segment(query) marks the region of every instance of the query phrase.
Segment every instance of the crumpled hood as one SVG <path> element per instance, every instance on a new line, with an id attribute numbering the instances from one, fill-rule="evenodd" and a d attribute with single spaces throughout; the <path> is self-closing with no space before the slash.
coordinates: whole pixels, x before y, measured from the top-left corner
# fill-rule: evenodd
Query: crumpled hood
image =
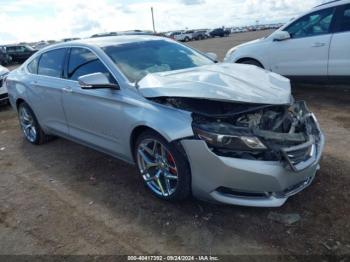
<path id="1" fill-rule="evenodd" d="M 149 74 L 138 82 L 138 86 L 139 90 L 144 97 L 176 97 L 197 98 L 224 101 L 253 103 L 268 104 L 289 104 L 291 101 L 291 92 L 290 81 L 286 78 L 251 65 L 220 63 L 211 65 L 167 72 L 153 73 Z"/>

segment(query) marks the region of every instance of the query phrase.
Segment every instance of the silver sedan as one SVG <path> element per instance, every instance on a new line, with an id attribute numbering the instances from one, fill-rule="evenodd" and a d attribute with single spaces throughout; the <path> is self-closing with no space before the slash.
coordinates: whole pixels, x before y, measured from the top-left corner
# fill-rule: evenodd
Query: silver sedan
<path id="1" fill-rule="evenodd" d="M 35 54 L 16 70 L 11 72 L 6 80 L 11 105 L 18 112 L 20 125 L 27 140 L 34 144 L 42 144 L 54 136 L 61 136 L 137 165 L 142 180 L 154 195 L 165 200 L 175 201 L 182 200 L 192 195 L 204 200 L 231 204 L 251 206 L 280 206 L 292 195 L 302 190 L 311 183 L 319 166 L 319 162 L 324 144 L 324 138 L 315 117 L 303 102 L 295 102 L 292 96 L 289 80 L 281 76 L 250 65 L 217 63 L 214 53 L 205 54 L 169 39 L 150 36 L 117 36 L 73 41 L 44 48 Z"/>

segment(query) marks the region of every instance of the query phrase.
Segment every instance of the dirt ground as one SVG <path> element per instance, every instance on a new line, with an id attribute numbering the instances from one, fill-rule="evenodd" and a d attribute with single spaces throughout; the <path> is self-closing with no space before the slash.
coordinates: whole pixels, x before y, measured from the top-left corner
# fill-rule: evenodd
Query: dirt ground
<path id="1" fill-rule="evenodd" d="M 42 146 L 32 146 L 24 140 L 20 131 L 16 115 L 9 107 L 1 107 L 0 112 L 0 254 L 94 254 L 98 255 L 111 254 L 250 254 L 288 254 L 292 255 L 309 254 L 350 254 L 350 195 L 349 191 L 350 177 L 350 154 L 348 148 L 350 144 L 350 89 L 321 86 L 315 87 L 298 86 L 293 91 L 296 98 L 306 100 L 318 118 L 327 140 L 326 146 L 320 169 L 314 182 L 309 188 L 291 198 L 283 207 L 275 209 L 245 207 L 209 204 L 193 199 L 177 204 L 167 203 L 153 197 L 143 185 L 135 167 L 129 165 L 98 152 L 63 139 L 57 139 Z M 260 37 L 268 33 L 266 32 L 241 33 L 228 38 L 204 40 L 190 44 L 204 51 L 214 51 L 222 58 L 228 49 L 236 44 Z M 276 222 L 269 217 L 270 212 L 281 214 L 300 214 L 300 220 L 291 225 Z"/>

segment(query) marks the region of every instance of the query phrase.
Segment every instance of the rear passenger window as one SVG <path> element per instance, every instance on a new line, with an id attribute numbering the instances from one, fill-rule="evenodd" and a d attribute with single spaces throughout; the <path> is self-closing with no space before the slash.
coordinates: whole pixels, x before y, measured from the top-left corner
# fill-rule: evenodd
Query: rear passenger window
<path id="1" fill-rule="evenodd" d="M 350 31 L 350 5 L 346 5 L 348 6 L 345 6 L 344 10 L 341 15 L 340 20 L 339 31 L 342 32 L 346 31 Z"/>
<path id="2" fill-rule="evenodd" d="M 112 84 L 116 82 L 108 70 L 95 54 L 88 50 L 83 48 L 72 48 L 70 54 L 68 66 L 68 79 L 74 80 L 76 81 L 81 76 L 85 75 L 99 72 L 105 74 Z"/>
<path id="3" fill-rule="evenodd" d="M 40 59 L 39 61 L 38 70 L 38 74 L 47 76 L 56 77 L 60 78 L 62 76 L 62 72 L 64 64 L 66 49 L 62 48 L 63 49 L 58 49 L 46 52 L 47 53 L 42 54 Z"/>
<path id="4" fill-rule="evenodd" d="M 33 74 L 37 74 L 38 72 L 38 65 L 39 57 L 37 57 L 29 63 L 27 67 L 28 71 Z"/>

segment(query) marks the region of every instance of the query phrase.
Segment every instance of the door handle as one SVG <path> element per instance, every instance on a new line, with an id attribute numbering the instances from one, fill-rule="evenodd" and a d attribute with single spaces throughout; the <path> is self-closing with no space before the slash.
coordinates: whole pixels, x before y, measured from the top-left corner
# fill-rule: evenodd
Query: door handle
<path id="1" fill-rule="evenodd" d="M 63 89 L 62 87 L 62 91 L 66 93 L 72 93 L 73 92 L 72 88 L 68 87 L 64 87 Z"/>
<path id="2" fill-rule="evenodd" d="M 315 43 L 311 46 L 314 47 L 322 47 L 326 45 L 326 43 L 322 43 L 319 42 Z"/>

